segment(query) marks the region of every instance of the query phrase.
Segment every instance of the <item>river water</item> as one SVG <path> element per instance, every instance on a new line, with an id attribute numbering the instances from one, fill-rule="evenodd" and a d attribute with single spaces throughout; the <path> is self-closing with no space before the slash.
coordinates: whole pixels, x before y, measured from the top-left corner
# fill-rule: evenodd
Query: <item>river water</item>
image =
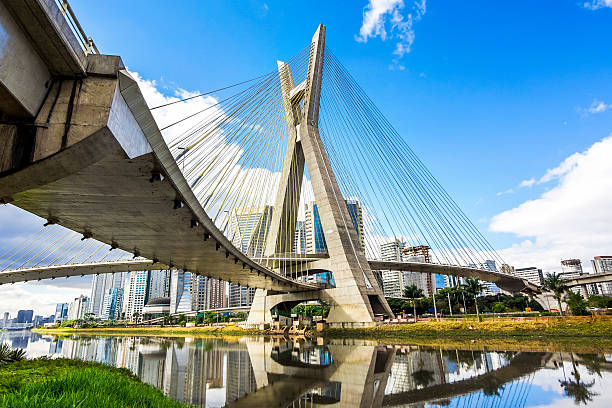
<path id="1" fill-rule="evenodd" d="M 556 352 L 546 347 L 530 351 L 521 351 L 524 347 L 503 346 L 503 350 L 466 341 L 466 347 L 446 347 L 387 343 L 383 341 L 318 339 L 313 341 L 281 338 L 244 338 L 233 340 L 190 337 L 179 338 L 75 335 L 63 338 L 24 332 L 2 332 L 0 340 L 14 347 L 25 349 L 29 357 L 48 356 L 97 361 L 117 367 L 126 367 L 146 382 L 160 389 L 172 399 L 203 407 L 424 407 L 552 407 L 557 408 L 581 406 L 612 408 L 612 360 L 612 352 L 595 354 Z"/>

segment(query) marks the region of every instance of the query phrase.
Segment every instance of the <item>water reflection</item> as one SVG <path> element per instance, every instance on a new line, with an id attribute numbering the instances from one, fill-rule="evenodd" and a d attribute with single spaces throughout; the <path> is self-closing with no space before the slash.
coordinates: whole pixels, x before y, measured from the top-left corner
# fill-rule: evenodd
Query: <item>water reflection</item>
<path id="1" fill-rule="evenodd" d="M 3 332 L 1 340 L 15 347 L 25 348 L 30 356 L 50 355 L 96 361 L 115 366 L 128 368 L 146 382 L 160 389 L 171 398 L 201 407 L 392 407 L 430 407 L 437 406 L 466 407 L 531 407 L 588 405 L 593 406 L 609 406 L 609 394 L 606 387 L 612 378 L 612 356 L 590 354 L 450 349 L 387 344 L 364 340 L 297 341 L 284 338 L 246 338 L 235 342 L 218 339 L 97 336 L 76 336 L 60 339 L 27 332 Z"/>

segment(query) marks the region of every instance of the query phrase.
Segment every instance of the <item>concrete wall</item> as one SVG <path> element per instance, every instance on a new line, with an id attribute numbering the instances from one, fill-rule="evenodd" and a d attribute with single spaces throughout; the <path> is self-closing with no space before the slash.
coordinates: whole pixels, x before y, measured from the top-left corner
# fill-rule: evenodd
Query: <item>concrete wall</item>
<path id="1" fill-rule="evenodd" d="M 45 64 L 15 20 L 1 1 L 0 4 L 0 111 L 11 117 L 28 118 L 34 117 L 43 101 L 48 88 L 51 76 Z"/>

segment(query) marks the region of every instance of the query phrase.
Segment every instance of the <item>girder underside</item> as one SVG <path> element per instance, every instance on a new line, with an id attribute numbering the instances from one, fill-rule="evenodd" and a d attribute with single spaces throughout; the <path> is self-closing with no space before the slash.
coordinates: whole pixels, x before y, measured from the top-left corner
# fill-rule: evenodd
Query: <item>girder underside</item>
<path id="1" fill-rule="evenodd" d="M 186 206 L 174 210 L 174 203 L 178 196 L 173 185 L 166 180 L 151 183 L 149 179 L 155 168 L 156 158 L 150 153 L 131 159 L 126 158 L 121 149 L 112 153 L 75 173 L 49 184 L 13 195 L 12 204 L 47 219 L 56 219 L 60 225 L 81 233 L 90 233 L 95 239 L 108 244 L 114 243 L 120 248 L 161 262 L 199 274 L 247 286 L 287 292 L 316 289 L 315 286 L 292 281 L 265 268 L 246 264 L 228 249 L 218 243 L 214 238 L 204 239 L 205 230 L 200 226 L 191 229 L 191 222 L 194 218 L 192 211 Z M 55 160 L 53 156 L 45 160 Z"/>

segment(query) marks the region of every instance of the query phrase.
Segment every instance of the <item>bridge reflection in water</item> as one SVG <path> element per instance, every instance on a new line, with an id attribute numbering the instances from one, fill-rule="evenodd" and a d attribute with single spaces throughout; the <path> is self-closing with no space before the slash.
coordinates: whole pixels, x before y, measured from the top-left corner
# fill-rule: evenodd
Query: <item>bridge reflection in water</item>
<path id="1" fill-rule="evenodd" d="M 45 354 L 96 361 L 131 370 L 144 381 L 160 389 L 171 398 L 201 407 L 388 407 L 451 406 L 455 407 L 488 406 L 530 407 L 529 396 L 535 397 L 542 392 L 538 378 L 544 377 L 558 389 L 559 397 L 573 397 L 578 403 L 605 397 L 599 387 L 601 383 L 612 380 L 612 364 L 604 356 L 537 352 L 463 350 L 387 344 L 365 340 L 322 340 L 311 341 L 282 338 L 253 338 L 230 342 L 219 339 L 100 336 L 76 336 L 63 340 L 23 332 L 2 334 L 2 340 L 25 348 L 30 355 Z"/>

